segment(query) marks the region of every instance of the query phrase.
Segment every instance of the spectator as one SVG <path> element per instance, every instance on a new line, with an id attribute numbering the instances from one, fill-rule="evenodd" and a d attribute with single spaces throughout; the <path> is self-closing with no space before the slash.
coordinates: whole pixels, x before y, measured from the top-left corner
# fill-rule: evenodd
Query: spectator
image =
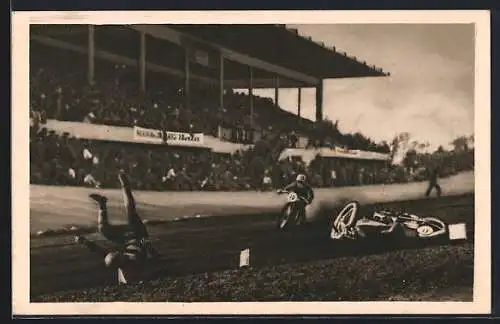
<path id="1" fill-rule="evenodd" d="M 425 196 L 428 197 L 433 189 L 435 189 L 437 193 L 437 196 L 440 197 L 441 195 L 441 188 L 439 184 L 438 185 L 439 171 L 439 167 L 437 166 L 431 166 L 429 170 L 428 187 L 425 193 Z"/>
<path id="2" fill-rule="evenodd" d="M 173 190 L 176 177 L 175 169 L 172 167 L 171 167 L 165 176 L 163 176 L 162 180 L 166 189 Z"/>
<path id="3" fill-rule="evenodd" d="M 83 158 L 86 160 L 92 160 L 93 156 L 89 149 L 86 147 L 85 146 L 82 152 L 83 156 Z"/>
<path id="4" fill-rule="evenodd" d="M 337 182 L 337 174 L 335 169 L 331 169 L 330 178 L 330 184 L 332 187 L 336 186 Z"/>
<path id="5" fill-rule="evenodd" d="M 83 181 L 85 185 L 96 188 L 100 188 L 100 183 L 93 177 L 91 173 L 87 173 Z"/>
<path id="6" fill-rule="evenodd" d="M 75 169 L 70 167 L 68 170 L 68 184 L 73 186 L 77 185 L 77 177 Z"/>
<path id="7" fill-rule="evenodd" d="M 269 170 L 266 170 L 262 181 L 262 188 L 265 192 L 266 191 L 272 190 L 273 186 L 272 179 L 270 176 L 270 174 Z"/>

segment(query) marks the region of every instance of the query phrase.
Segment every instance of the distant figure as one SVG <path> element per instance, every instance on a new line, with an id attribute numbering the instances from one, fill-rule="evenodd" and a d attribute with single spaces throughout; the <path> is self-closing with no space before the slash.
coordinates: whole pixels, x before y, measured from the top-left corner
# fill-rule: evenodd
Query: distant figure
<path id="1" fill-rule="evenodd" d="M 99 254 L 104 258 L 104 262 L 106 266 L 116 269 L 121 267 L 144 263 L 144 261 L 157 258 L 158 254 L 154 248 L 152 248 L 147 230 L 137 213 L 134 199 L 130 187 L 130 183 L 125 173 L 120 172 L 118 177 L 121 184 L 124 197 L 124 204 L 127 211 L 127 215 L 128 221 L 126 226 L 111 225 L 108 221 L 107 208 L 107 198 L 101 195 L 95 193 L 88 196 L 99 206 L 98 219 L 98 231 L 106 238 L 120 247 L 113 251 L 107 251 L 103 248 L 81 236 L 75 236 L 75 242 L 85 245 L 88 249 Z"/>
<path id="2" fill-rule="evenodd" d="M 436 166 L 430 168 L 429 173 L 429 182 L 428 187 L 425 194 L 428 198 L 430 194 L 432 190 L 432 189 L 436 188 L 437 196 L 440 197 L 441 195 L 441 188 L 439 184 L 438 185 L 439 172 L 439 168 Z"/>

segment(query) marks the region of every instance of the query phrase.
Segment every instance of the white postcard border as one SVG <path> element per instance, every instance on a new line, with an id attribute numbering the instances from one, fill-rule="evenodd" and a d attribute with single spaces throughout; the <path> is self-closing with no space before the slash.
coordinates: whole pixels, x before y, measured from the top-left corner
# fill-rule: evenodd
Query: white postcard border
<path id="1" fill-rule="evenodd" d="M 126 11 L 74 12 L 14 12 L 12 16 L 12 85 L 13 91 L 12 118 L 12 251 L 13 281 L 12 285 L 13 315 L 125 315 L 129 314 L 160 315 L 222 315 L 266 314 L 273 315 L 298 314 L 327 314 L 332 315 L 359 314 L 458 314 L 489 313 L 491 306 L 491 259 L 490 152 L 490 15 L 488 11 L 456 11 L 204 11 Z M 29 24 L 58 24 L 77 23 L 94 24 L 137 24 L 194 23 L 198 24 L 215 23 L 221 24 L 242 23 L 256 24 L 261 23 L 297 24 L 410 23 L 416 24 L 431 23 L 474 23 L 476 27 L 475 129 L 475 152 L 476 156 L 475 173 L 475 249 L 474 302 L 267 302 L 209 303 L 30 303 L 29 297 L 30 275 L 29 218 L 29 103 Z"/>

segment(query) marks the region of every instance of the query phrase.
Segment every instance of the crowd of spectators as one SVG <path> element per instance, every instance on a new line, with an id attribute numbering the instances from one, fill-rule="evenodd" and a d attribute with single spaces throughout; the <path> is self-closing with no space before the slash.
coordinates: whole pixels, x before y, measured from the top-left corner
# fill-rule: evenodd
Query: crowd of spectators
<path id="1" fill-rule="evenodd" d="M 388 163 L 357 160 L 317 158 L 309 165 L 298 159 L 277 159 L 284 148 L 296 146 L 297 139 L 294 131 L 299 127 L 295 116 L 275 107 L 272 99 L 255 97 L 252 129 L 250 125 L 249 96 L 228 90 L 225 95 L 223 108 L 219 107 L 218 90 L 194 83 L 190 89 L 191 99 L 188 109 L 185 101 L 183 81 L 148 72 L 148 91 L 140 91 L 137 69 L 96 59 L 94 82 L 89 84 L 87 77 L 87 63 L 85 55 L 54 48 L 32 41 L 30 47 L 30 97 L 32 121 L 30 131 L 30 178 L 31 184 L 85 186 L 108 188 L 117 187 L 116 172 L 121 169 L 129 171 L 135 188 L 149 190 L 266 190 L 282 187 L 290 182 L 298 172 L 307 174 L 314 187 L 347 186 L 409 181 L 416 177 L 407 168 L 395 167 Z M 203 149 L 187 149 L 167 146 L 84 140 L 47 130 L 42 124 L 49 119 L 122 126 L 142 126 L 172 131 L 195 132 L 217 135 L 219 125 L 235 130 L 229 140 L 255 143 L 254 147 L 247 151 L 230 154 L 219 154 Z M 337 124 L 327 121 L 323 123 L 304 122 L 303 126 L 310 136 L 309 146 L 331 146 L 341 144 L 348 147 L 388 153 L 388 144 L 377 145 L 360 134 L 346 135 L 338 132 Z M 261 131 L 260 140 L 254 140 L 254 130 Z"/>
<path id="2" fill-rule="evenodd" d="M 252 149 L 231 154 L 215 153 L 207 149 L 174 147 L 159 145 L 151 145 L 105 141 L 94 141 L 77 139 L 66 133 L 59 135 L 35 123 L 30 131 L 30 164 L 31 184 L 86 186 L 109 188 L 117 187 L 116 173 L 121 169 L 128 170 L 137 189 L 152 190 L 267 190 L 281 187 L 293 180 L 297 173 L 306 173 L 314 186 L 322 187 L 369 184 L 383 182 L 382 178 L 375 176 L 385 164 L 346 160 L 337 160 L 317 158 L 309 166 L 299 159 L 277 159 L 280 151 L 270 144 L 272 140 L 262 140 Z"/>
<path id="3" fill-rule="evenodd" d="M 250 134 L 231 137 L 234 141 L 249 142 L 253 140 L 253 133 L 271 130 L 287 131 L 290 126 L 296 126 L 296 117 L 291 113 L 277 109 L 271 99 L 254 96 L 253 118 L 250 117 L 249 96 L 226 89 L 224 97 L 224 107 L 220 107 L 218 89 L 214 86 L 191 81 L 189 107 L 185 101 L 183 80 L 163 74 L 148 72 L 146 91 L 140 91 L 137 68 L 96 58 L 95 63 L 95 74 L 93 83 L 89 85 L 87 76 L 88 70 L 86 55 L 63 49 L 58 49 L 31 40 L 30 49 L 30 74 L 31 109 L 39 112 L 47 118 L 62 120 L 121 126 L 140 126 L 172 131 L 195 132 L 217 135 L 219 124 L 237 132 Z"/>
<path id="4" fill-rule="evenodd" d="M 306 173 L 313 187 L 335 187 L 404 182 L 426 179 L 420 167 L 409 169 L 402 166 L 392 166 L 386 162 L 340 159 L 317 157 L 308 165 L 301 160 L 295 158 L 279 160 L 274 147 L 267 144 L 257 145 L 252 149 L 232 154 L 222 154 L 203 149 L 199 149 L 101 141 L 93 141 L 77 139 L 66 134 L 58 135 L 54 131 L 49 131 L 42 127 L 38 129 L 32 127 L 30 138 L 30 180 L 31 184 L 82 186 L 105 188 L 119 188 L 116 178 L 118 170 L 123 169 L 128 171 L 136 188 L 144 190 L 269 190 L 283 187 L 299 173 Z M 449 174 L 473 168 L 473 151 L 465 155 L 466 163 L 456 162 L 445 164 L 444 172 Z M 463 160 L 453 158 L 448 161 Z"/>

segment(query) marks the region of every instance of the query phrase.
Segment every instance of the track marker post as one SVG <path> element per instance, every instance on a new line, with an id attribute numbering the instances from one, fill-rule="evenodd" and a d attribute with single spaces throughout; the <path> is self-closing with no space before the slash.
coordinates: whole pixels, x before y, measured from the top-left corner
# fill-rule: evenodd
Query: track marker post
<path id="1" fill-rule="evenodd" d="M 125 277 L 123 270 L 120 268 L 119 267 L 117 271 L 118 279 L 118 284 L 122 284 L 126 285 L 128 283 Z"/>
<path id="2" fill-rule="evenodd" d="M 466 240 L 467 238 L 466 225 L 465 223 L 458 223 L 460 224 L 455 224 L 449 225 L 448 231 L 449 233 L 449 239 L 452 240 Z"/>
<path id="3" fill-rule="evenodd" d="M 240 252 L 240 260 L 239 264 L 240 268 L 249 267 L 250 263 L 250 249 L 245 249 Z"/>

